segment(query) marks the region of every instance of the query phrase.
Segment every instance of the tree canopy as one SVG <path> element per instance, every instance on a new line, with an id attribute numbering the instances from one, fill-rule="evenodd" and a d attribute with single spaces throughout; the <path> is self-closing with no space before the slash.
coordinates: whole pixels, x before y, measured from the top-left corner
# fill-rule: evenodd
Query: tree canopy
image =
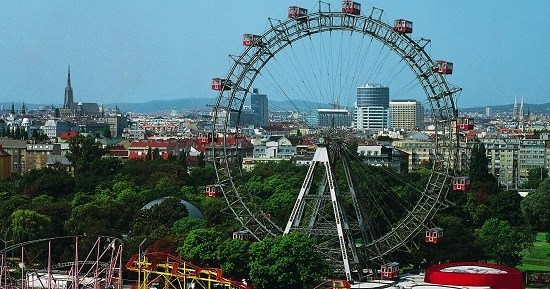
<path id="1" fill-rule="evenodd" d="M 496 262 L 499 264 L 514 267 L 521 264 L 522 256 L 522 251 L 528 247 L 532 243 L 534 236 L 528 229 L 513 227 L 506 221 L 493 218 L 486 221 L 484 225 L 478 230 L 478 239 L 488 259 Z"/>

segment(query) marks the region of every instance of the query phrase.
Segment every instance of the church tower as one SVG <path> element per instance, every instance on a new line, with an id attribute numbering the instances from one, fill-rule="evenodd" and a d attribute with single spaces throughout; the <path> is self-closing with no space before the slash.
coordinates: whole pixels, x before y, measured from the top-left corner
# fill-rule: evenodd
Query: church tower
<path id="1" fill-rule="evenodd" d="M 68 72 L 67 85 L 65 89 L 64 103 L 63 108 L 66 109 L 73 109 L 74 105 L 73 98 L 73 91 L 71 86 L 70 75 L 70 65 L 68 68 Z"/>

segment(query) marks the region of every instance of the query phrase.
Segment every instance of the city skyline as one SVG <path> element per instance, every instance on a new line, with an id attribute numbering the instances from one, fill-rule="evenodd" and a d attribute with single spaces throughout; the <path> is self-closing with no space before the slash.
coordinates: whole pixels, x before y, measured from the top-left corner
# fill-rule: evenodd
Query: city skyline
<path id="1" fill-rule="evenodd" d="M 226 74 L 232 64 L 227 55 L 242 52 L 242 34 L 247 33 L 260 33 L 266 29 L 269 17 L 286 20 L 286 9 L 291 5 L 300 5 L 315 12 L 317 2 L 293 1 L 262 2 L 258 1 L 242 1 L 238 5 L 211 1 L 203 1 L 195 3 L 155 3 L 103 2 L 77 5 L 61 2 L 4 3 L 4 8 L 0 13 L 0 25 L 2 42 L 0 72 L 3 76 L 0 85 L 1 102 L 20 102 L 42 104 L 61 103 L 67 78 L 67 66 L 71 65 L 71 77 L 75 101 L 106 103 L 123 102 L 127 103 L 186 98 L 213 98 L 217 95 L 209 89 L 210 78 Z M 455 63 L 453 75 L 448 77 L 449 82 L 464 89 L 458 101 L 459 107 L 468 107 L 509 104 L 516 98 L 524 97 L 527 103 L 546 103 L 550 98 L 547 67 L 550 61 L 543 51 L 547 47 L 549 27 L 536 24 L 550 20 L 547 13 L 550 3 L 539 1 L 524 3 L 502 3 L 495 1 L 474 2 L 431 1 L 361 1 L 364 15 L 374 6 L 385 10 L 384 21 L 390 23 L 397 18 L 405 18 L 414 21 L 413 39 L 424 37 L 432 40 L 427 49 L 433 59 L 446 59 Z M 340 1 L 331 1 L 333 11 L 339 9 Z M 399 98 L 411 98 L 406 94 Z"/>

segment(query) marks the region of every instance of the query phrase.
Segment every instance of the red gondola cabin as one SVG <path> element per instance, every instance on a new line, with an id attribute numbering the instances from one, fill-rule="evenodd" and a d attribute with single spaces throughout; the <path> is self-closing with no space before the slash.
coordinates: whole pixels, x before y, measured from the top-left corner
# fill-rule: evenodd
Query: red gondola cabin
<path id="1" fill-rule="evenodd" d="M 474 120 L 473 118 L 465 117 L 458 117 L 456 123 L 456 129 L 460 131 L 469 130 L 473 130 L 474 128 Z"/>
<path id="2" fill-rule="evenodd" d="M 426 243 L 437 243 L 443 240 L 443 229 L 438 227 L 434 227 L 434 228 L 429 229 L 426 231 L 425 240 Z"/>
<path id="3" fill-rule="evenodd" d="M 453 68 L 453 64 L 454 63 L 441 60 L 437 60 L 434 64 L 433 71 L 440 74 L 452 74 Z"/>
<path id="4" fill-rule="evenodd" d="M 205 196 L 211 197 L 214 198 L 221 196 L 222 193 L 221 188 L 219 185 L 207 185 L 205 188 L 205 193 L 204 191 Z"/>
<path id="5" fill-rule="evenodd" d="M 223 90 L 230 90 L 231 88 L 230 81 L 229 81 L 225 79 L 217 78 L 213 78 L 212 81 L 212 90 L 222 91 Z"/>
<path id="6" fill-rule="evenodd" d="M 413 29 L 413 23 L 414 22 L 403 19 L 398 19 L 394 21 L 394 31 L 400 32 L 403 33 L 412 33 Z"/>
<path id="7" fill-rule="evenodd" d="M 343 13 L 347 13 L 355 15 L 360 15 L 361 8 L 361 4 L 353 1 L 347 0 L 343 0 L 342 3 L 342 11 Z"/>
<path id="8" fill-rule="evenodd" d="M 299 19 L 304 18 L 307 16 L 308 12 L 308 10 L 304 8 L 302 8 L 298 6 L 290 6 L 288 10 L 288 18 L 295 19 Z"/>
<path id="9" fill-rule="evenodd" d="M 243 37 L 243 45 L 246 46 L 260 46 L 262 42 L 261 41 L 261 36 L 252 34 L 244 34 Z"/>
<path id="10" fill-rule="evenodd" d="M 455 177 L 453 180 L 453 190 L 458 191 L 464 191 L 468 190 L 471 186 L 469 177 L 461 176 L 463 177 Z"/>
<path id="11" fill-rule="evenodd" d="M 399 263 L 395 262 L 389 262 L 391 263 L 383 264 L 381 267 L 381 277 L 384 278 L 393 278 L 398 276 L 399 272 Z"/>

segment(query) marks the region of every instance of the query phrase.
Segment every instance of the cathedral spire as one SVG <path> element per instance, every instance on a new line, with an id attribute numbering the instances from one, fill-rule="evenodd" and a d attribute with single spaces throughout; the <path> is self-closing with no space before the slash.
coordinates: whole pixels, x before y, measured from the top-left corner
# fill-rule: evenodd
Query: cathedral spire
<path id="1" fill-rule="evenodd" d="M 68 67 L 68 72 L 67 83 L 67 87 L 71 87 L 70 74 L 70 64 Z"/>
<path id="2" fill-rule="evenodd" d="M 518 119 L 518 112 L 517 101 L 517 97 L 515 97 L 514 100 L 513 112 L 512 115 L 513 121 L 517 121 Z"/>
<path id="3" fill-rule="evenodd" d="M 522 95 L 521 100 L 521 102 L 519 112 L 519 120 L 522 121 L 524 120 L 524 100 Z"/>
<path id="4" fill-rule="evenodd" d="M 73 95 L 73 91 L 71 86 L 70 75 L 70 65 L 68 68 L 67 85 L 65 89 L 64 103 L 63 108 L 67 109 L 71 109 L 74 108 Z"/>

